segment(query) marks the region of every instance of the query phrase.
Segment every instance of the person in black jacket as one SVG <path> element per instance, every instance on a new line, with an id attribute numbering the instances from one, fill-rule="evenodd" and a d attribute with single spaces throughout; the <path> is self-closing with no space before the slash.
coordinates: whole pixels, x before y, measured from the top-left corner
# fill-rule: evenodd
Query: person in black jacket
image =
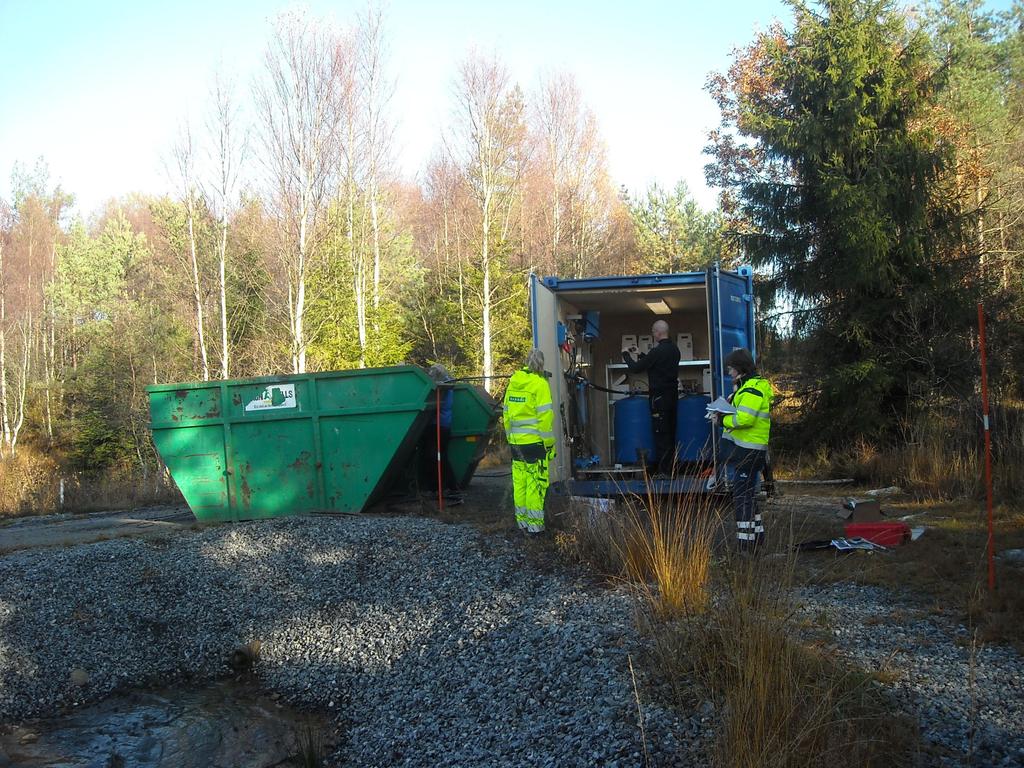
<path id="1" fill-rule="evenodd" d="M 646 372 L 648 377 L 648 391 L 656 454 L 652 463 L 660 473 L 671 474 L 675 461 L 675 456 L 678 386 L 678 367 L 681 356 L 679 348 L 669 337 L 669 325 L 663 320 L 658 320 L 651 326 L 654 345 L 646 355 L 637 356 L 637 347 L 632 347 L 623 350 L 623 359 L 631 373 Z"/>

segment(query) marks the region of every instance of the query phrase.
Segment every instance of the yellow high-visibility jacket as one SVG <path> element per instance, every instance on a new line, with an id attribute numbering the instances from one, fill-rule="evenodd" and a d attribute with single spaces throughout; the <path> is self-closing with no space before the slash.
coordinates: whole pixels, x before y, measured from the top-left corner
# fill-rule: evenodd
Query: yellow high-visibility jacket
<path id="1" fill-rule="evenodd" d="M 725 415 L 722 422 L 724 430 L 722 437 L 741 447 L 756 450 L 767 450 L 770 433 L 770 409 L 774 395 L 772 386 L 766 379 L 751 377 L 742 383 L 732 399 L 732 403 L 737 413 Z"/>
<path id="2" fill-rule="evenodd" d="M 553 430 L 553 407 L 549 385 L 546 378 L 523 368 L 512 375 L 505 394 L 503 406 L 503 422 L 509 445 L 519 445 L 542 442 L 545 448 L 550 451 L 554 447 L 555 437 Z"/>

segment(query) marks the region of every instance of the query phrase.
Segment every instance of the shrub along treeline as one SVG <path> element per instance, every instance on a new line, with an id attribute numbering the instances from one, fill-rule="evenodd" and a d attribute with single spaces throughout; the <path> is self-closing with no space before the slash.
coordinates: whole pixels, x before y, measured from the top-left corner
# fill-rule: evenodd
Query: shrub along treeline
<path id="1" fill-rule="evenodd" d="M 148 433 L 144 388 L 148 383 L 393 364 L 443 362 L 459 374 L 494 375 L 519 364 L 528 346 L 527 276 L 531 271 L 562 276 L 699 269 L 713 262 L 751 261 L 759 272 L 762 358 L 784 389 L 779 447 L 798 446 L 817 464 L 857 461 L 857 469 L 950 494 L 976 491 L 978 401 L 975 303 L 986 302 L 997 423 L 1021 432 L 1022 290 L 1017 272 L 1024 219 L 1023 5 L 996 15 L 971 2 L 938 2 L 910 20 L 887 2 L 848 1 L 794 6 L 794 22 L 759 34 L 708 87 L 722 109 L 721 126 L 710 133 L 708 179 L 722 190 L 720 210 L 703 213 L 682 184 L 669 192 L 655 187 L 635 199 L 615 189 L 598 125 L 570 74 L 551 75 L 529 94 L 512 81 L 502 61 L 472 54 L 454 72 L 452 113 L 439 150 L 412 185 L 393 174 L 385 20 L 370 10 L 342 30 L 297 12 L 279 16 L 270 32 L 265 66 L 247 91 L 216 78 L 203 131 L 186 129 L 170 151 L 179 191 L 169 198 L 127 195 L 86 221 L 69 216 L 72 197 L 49 183 L 46 166 L 15 169 L 12 199 L 0 208 L 0 510 L 48 509 L 60 504 L 59 477 L 71 488 L 165 488 Z M 1006 430 L 995 434 L 1001 470 L 1012 465 Z M 958 463 L 960 479 L 937 486 L 934 474 Z"/>

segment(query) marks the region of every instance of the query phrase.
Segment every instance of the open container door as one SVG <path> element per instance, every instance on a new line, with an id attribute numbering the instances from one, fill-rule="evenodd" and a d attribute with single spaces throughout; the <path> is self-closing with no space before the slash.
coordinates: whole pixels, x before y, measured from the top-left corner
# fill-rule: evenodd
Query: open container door
<path id="1" fill-rule="evenodd" d="M 724 358 L 736 348 L 747 348 L 756 358 L 752 273 L 749 267 L 740 267 L 737 273 L 723 271 L 716 265 L 708 270 L 707 286 L 708 290 L 709 324 L 711 336 L 712 397 L 727 396 L 732 393 L 732 384 L 729 380 L 724 369 Z"/>
<path id="2" fill-rule="evenodd" d="M 569 447 L 565 439 L 562 408 L 566 393 L 563 392 L 564 380 L 561 374 L 561 353 L 558 343 L 558 325 L 559 321 L 558 300 L 553 291 L 544 285 L 541 279 L 535 274 L 530 274 L 531 322 L 533 333 L 533 346 L 540 349 L 544 355 L 546 369 L 548 373 L 554 412 L 554 428 L 556 444 L 556 459 L 549 465 L 549 477 L 551 484 L 570 478 L 569 470 L 571 459 Z"/>
<path id="3" fill-rule="evenodd" d="M 736 273 L 723 271 L 717 264 L 707 272 L 708 305 L 711 345 L 712 399 L 732 394 L 732 383 L 725 372 L 724 359 L 733 349 L 746 348 L 756 356 L 752 271 L 750 267 L 740 267 Z M 714 429 L 715 471 L 717 477 L 720 452 L 721 428 Z"/>

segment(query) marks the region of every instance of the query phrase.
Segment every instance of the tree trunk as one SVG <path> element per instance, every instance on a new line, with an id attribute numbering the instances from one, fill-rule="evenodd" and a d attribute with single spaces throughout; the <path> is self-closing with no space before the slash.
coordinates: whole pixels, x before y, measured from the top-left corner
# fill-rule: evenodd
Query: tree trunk
<path id="1" fill-rule="evenodd" d="M 9 450 L 12 457 L 16 454 L 16 447 L 19 435 L 24 423 L 25 415 L 25 405 L 30 369 L 31 350 L 33 337 L 31 315 L 29 315 L 21 326 L 22 346 L 22 356 L 19 365 L 19 377 L 16 381 L 15 404 L 15 411 L 12 417 L 13 422 L 10 428 L 10 437 Z"/>
<path id="2" fill-rule="evenodd" d="M 999 233 L 1000 249 L 1002 256 L 1002 286 L 1003 290 L 1009 290 L 1011 277 L 1011 258 L 1007 249 L 1006 234 L 1003 211 L 1001 209 L 998 214 L 998 227 Z"/>
<path id="3" fill-rule="evenodd" d="M 458 262 L 458 281 L 459 297 L 460 319 L 460 325 L 464 331 L 467 323 L 467 317 L 465 299 L 463 264 L 460 256 Z"/>
<path id="4" fill-rule="evenodd" d="M 45 422 L 48 444 L 52 446 L 54 437 L 53 432 L 51 385 L 54 379 L 54 356 L 53 347 L 55 339 L 54 334 L 55 314 L 52 297 L 48 301 L 44 296 L 44 313 L 43 318 L 44 326 L 42 330 L 43 360 L 45 400 Z M 50 269 L 51 281 L 55 280 L 56 246 L 55 240 L 51 247 L 51 256 Z"/>
<path id="5" fill-rule="evenodd" d="M 375 334 L 379 335 L 380 327 L 379 312 L 381 272 L 381 259 L 379 239 L 379 227 L 375 184 L 371 181 L 370 200 L 370 205 L 372 236 L 374 258 L 373 291 L 374 319 L 373 323 Z"/>
<path id="6" fill-rule="evenodd" d="M 6 354 L 6 299 L 5 280 L 3 265 L 3 246 L 0 242 L 0 459 L 4 456 L 11 444 L 7 379 Z"/>
<path id="7" fill-rule="evenodd" d="M 187 223 L 191 261 L 193 290 L 194 295 L 198 343 L 201 361 L 203 381 L 209 381 L 209 366 L 205 338 L 201 288 L 198 267 L 196 240 L 194 230 L 194 195 L 190 189 L 186 206 L 187 212 Z"/>
<path id="8" fill-rule="evenodd" d="M 458 267 L 458 283 L 460 326 L 464 334 L 467 326 L 467 312 L 465 292 L 465 278 L 463 269 L 464 265 L 462 257 L 463 251 L 463 233 L 460 220 L 456 217 L 455 222 L 455 254 Z"/>
<path id="9" fill-rule="evenodd" d="M 365 277 L 365 267 L 361 244 L 357 245 L 355 234 L 355 203 L 356 193 L 354 177 L 354 170 L 350 161 L 347 173 L 346 193 L 347 197 L 347 236 L 353 269 L 353 290 L 356 312 L 357 335 L 359 350 L 359 360 L 360 368 L 366 368 L 367 329 L 366 312 Z M 349 141 L 354 143 L 354 128 L 350 123 L 349 130 Z"/>
<path id="10" fill-rule="evenodd" d="M 976 226 L 977 240 L 977 244 L 979 251 L 980 264 L 982 273 L 984 275 L 987 262 L 987 257 L 985 241 L 985 219 L 982 207 L 984 195 L 980 182 L 976 187 L 977 222 Z"/>
<path id="11" fill-rule="evenodd" d="M 484 201 L 482 223 L 483 228 L 482 247 L 482 269 L 483 273 L 482 318 L 483 348 L 483 364 L 484 388 L 490 393 L 492 388 L 491 377 L 493 373 L 491 327 L 491 300 L 489 247 L 490 217 L 490 200 L 488 195 Z"/>
<path id="12" fill-rule="evenodd" d="M 48 335 L 47 328 L 44 326 L 41 336 L 43 349 L 42 354 L 44 381 L 44 418 L 48 444 L 52 446 L 53 440 L 52 416 L 51 407 L 51 394 L 50 389 L 52 380 L 50 366 L 49 340 Z M 44 317 L 44 323 L 48 319 Z"/>
<path id="13" fill-rule="evenodd" d="M 226 306 L 226 253 L 228 230 L 228 223 L 226 213 L 221 218 L 221 232 L 219 252 L 219 280 L 221 327 L 221 378 L 225 380 L 229 379 L 229 356 L 227 315 Z"/>
<path id="14" fill-rule="evenodd" d="M 305 373 L 306 367 L 306 342 L 304 335 L 305 281 L 308 215 L 304 210 L 299 221 L 298 261 L 296 273 L 295 300 L 293 315 L 293 372 L 297 374 Z"/>
<path id="15" fill-rule="evenodd" d="M 552 190 L 551 197 L 552 228 L 551 235 L 551 264 L 557 268 L 558 262 L 558 253 L 561 231 L 560 173 L 559 175 L 556 141 L 549 138 L 549 152 L 551 160 L 549 170 L 551 177 Z"/>

